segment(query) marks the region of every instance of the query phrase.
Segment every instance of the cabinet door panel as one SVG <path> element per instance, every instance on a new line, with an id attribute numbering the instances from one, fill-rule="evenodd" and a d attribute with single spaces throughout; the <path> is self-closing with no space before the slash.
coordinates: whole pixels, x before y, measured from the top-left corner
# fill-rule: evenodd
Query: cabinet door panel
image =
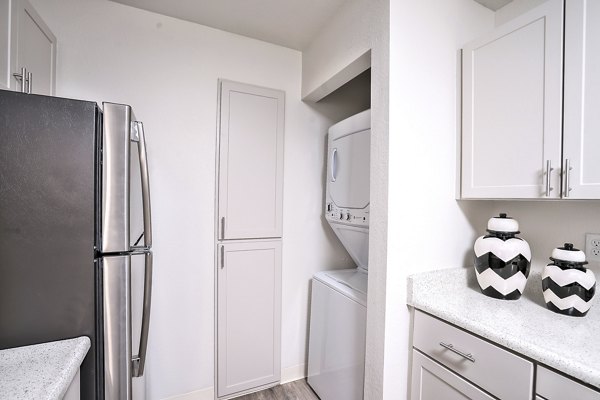
<path id="1" fill-rule="evenodd" d="M 565 12 L 565 91 L 564 114 L 564 159 L 569 161 L 571 166 L 569 183 L 572 189 L 568 194 L 568 198 L 581 199 L 600 199 L 600 158 L 597 153 L 600 148 L 600 81 L 600 25 L 596 22 L 600 20 L 600 2 L 592 0 L 573 0 L 568 2 Z M 565 198 L 568 188 L 564 187 Z"/>
<path id="2" fill-rule="evenodd" d="M 217 382 L 218 390 L 217 395 L 220 397 L 280 381 L 281 283 L 281 241 L 265 241 L 263 242 L 244 242 L 219 244 L 217 319 L 217 367 L 218 371 Z"/>
<path id="3" fill-rule="evenodd" d="M 411 400 L 493 400 L 495 399 L 457 375 L 415 350 L 413 350 L 412 378 L 411 393 Z"/>
<path id="4" fill-rule="evenodd" d="M 28 1 L 24 0 L 13 0 L 13 4 L 17 7 L 16 11 L 17 19 L 13 32 L 16 39 L 15 48 L 16 46 L 15 60 L 13 64 L 13 72 L 20 72 L 21 67 L 25 67 L 27 71 L 32 73 L 32 93 L 48 95 L 54 95 L 55 89 L 56 39 L 50 30 Z M 20 88 L 19 83 L 14 80 L 13 88 Z"/>
<path id="5" fill-rule="evenodd" d="M 219 213 L 220 239 L 237 239 L 282 237 L 283 158 L 284 92 L 225 81 L 221 83 L 220 122 Z"/>
<path id="6" fill-rule="evenodd" d="M 550 0 L 544 4 L 466 46 L 463 51 L 463 90 L 462 197 L 467 198 L 546 198 L 546 167 L 549 160 L 554 170 L 551 176 L 551 185 L 554 189 L 549 197 L 556 198 L 560 196 L 560 179 L 559 168 L 561 156 L 562 70 L 562 0 Z"/>

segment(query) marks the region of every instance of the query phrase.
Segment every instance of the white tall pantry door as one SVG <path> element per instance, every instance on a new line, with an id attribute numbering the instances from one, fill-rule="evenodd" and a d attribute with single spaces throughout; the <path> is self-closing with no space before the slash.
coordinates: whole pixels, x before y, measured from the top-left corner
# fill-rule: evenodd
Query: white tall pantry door
<path id="1" fill-rule="evenodd" d="M 284 108 L 284 92 L 228 81 L 221 81 L 220 119 L 219 180 L 218 220 L 220 240 L 235 239 L 273 238 L 282 236 L 283 154 Z"/>
<path id="2" fill-rule="evenodd" d="M 216 310 L 216 390 L 218 398 L 227 398 L 276 385 L 281 378 L 281 270 L 283 186 L 284 92 L 230 81 L 220 81 L 218 176 L 216 230 L 217 257 L 216 274 L 217 279 Z"/>

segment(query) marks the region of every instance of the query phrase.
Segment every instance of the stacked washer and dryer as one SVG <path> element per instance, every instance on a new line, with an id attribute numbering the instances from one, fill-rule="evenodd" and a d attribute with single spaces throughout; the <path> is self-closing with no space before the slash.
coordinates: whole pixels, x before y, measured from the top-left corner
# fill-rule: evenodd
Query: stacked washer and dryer
<path id="1" fill-rule="evenodd" d="M 369 223 L 370 200 L 369 196 L 370 152 L 370 109 L 334 124 L 329 130 L 325 218 L 356 264 L 358 268 L 318 272 L 313 277 L 309 341 L 308 382 L 321 400 L 361 400 L 363 396 L 366 326 Z"/>

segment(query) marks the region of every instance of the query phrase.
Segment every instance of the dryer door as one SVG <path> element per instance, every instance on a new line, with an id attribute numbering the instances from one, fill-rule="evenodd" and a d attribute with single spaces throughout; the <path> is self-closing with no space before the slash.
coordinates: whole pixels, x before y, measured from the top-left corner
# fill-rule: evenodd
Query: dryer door
<path id="1" fill-rule="evenodd" d="M 328 168 L 328 181 L 329 191 L 331 199 L 337 207 L 353 209 L 364 209 L 369 203 L 369 189 L 370 145 L 370 129 L 368 129 L 334 139 L 330 141 L 329 149 Z"/>

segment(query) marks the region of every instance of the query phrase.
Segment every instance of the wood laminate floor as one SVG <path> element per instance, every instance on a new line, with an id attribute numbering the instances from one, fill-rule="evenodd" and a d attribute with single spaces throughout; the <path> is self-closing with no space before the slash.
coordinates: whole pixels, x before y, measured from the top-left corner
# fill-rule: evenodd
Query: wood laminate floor
<path id="1" fill-rule="evenodd" d="M 295 381 L 282 385 L 281 385 L 258 392 L 242 396 L 235 399 L 236 400 L 319 400 L 319 397 L 315 394 L 307 383 L 305 379 Z"/>

